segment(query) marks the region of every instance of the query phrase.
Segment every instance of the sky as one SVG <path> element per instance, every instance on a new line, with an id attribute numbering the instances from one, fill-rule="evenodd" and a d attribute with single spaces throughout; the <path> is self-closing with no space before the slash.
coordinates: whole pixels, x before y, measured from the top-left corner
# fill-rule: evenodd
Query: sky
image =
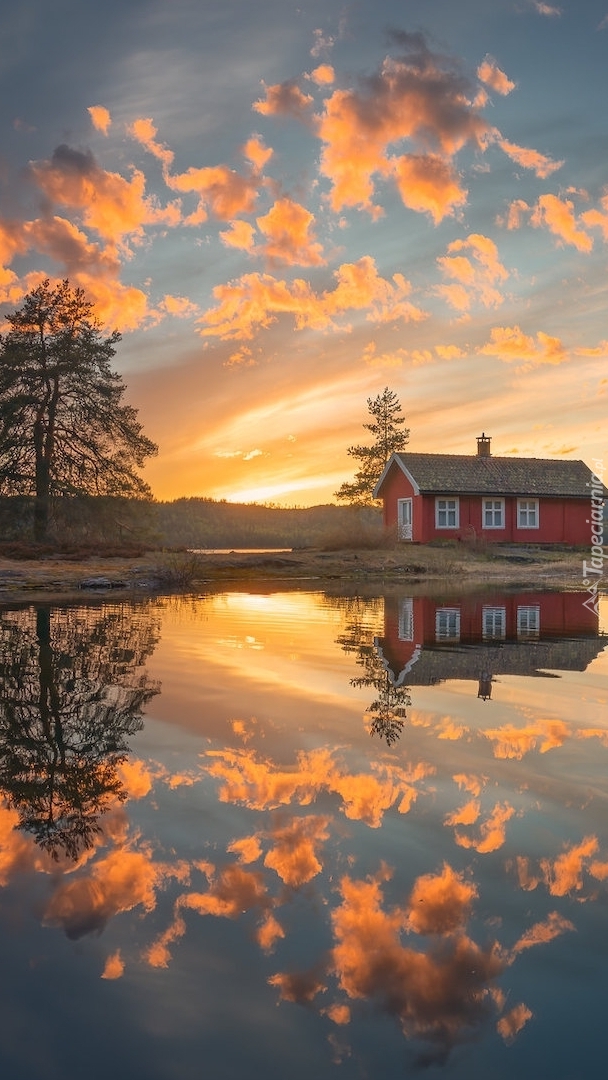
<path id="1" fill-rule="evenodd" d="M 146 433 L 160 448 L 143 473 L 158 500 L 194 496 L 301 507 L 326 502 L 357 467 L 346 448 L 367 439 L 367 401 L 388 386 L 400 399 L 414 452 L 472 453 L 483 429 L 497 455 L 581 458 L 598 471 L 607 460 L 608 336 L 606 272 L 608 267 L 608 0 L 309 0 L 300 6 L 288 0 L 105 0 L 25 0 L 4 10 L 0 34 L 0 317 L 18 308 L 25 294 L 46 277 L 84 288 L 105 330 L 123 334 L 114 361 Z"/>

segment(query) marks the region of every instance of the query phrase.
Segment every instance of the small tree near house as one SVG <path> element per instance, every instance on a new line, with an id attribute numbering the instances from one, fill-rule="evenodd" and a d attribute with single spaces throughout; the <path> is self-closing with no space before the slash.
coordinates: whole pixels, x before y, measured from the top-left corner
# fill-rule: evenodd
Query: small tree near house
<path id="1" fill-rule="evenodd" d="M 371 446 L 359 445 L 350 446 L 346 452 L 361 464 L 352 482 L 344 482 L 335 494 L 337 499 L 356 505 L 368 505 L 373 502 L 373 490 L 388 460 L 393 453 L 403 450 L 409 440 L 409 430 L 405 426 L 405 421 L 397 394 L 386 386 L 383 391 L 374 398 L 367 398 L 367 407 L 373 422 L 362 425 L 375 437 Z"/>

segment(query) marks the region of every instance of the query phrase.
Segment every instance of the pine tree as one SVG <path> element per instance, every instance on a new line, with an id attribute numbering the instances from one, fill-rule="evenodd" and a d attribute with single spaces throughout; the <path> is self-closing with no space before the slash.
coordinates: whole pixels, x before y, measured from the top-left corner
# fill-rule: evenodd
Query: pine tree
<path id="1" fill-rule="evenodd" d="M 82 289 L 70 287 L 67 279 L 53 288 L 48 279 L 26 296 L 22 308 L 7 316 L 10 329 L 0 340 L 0 495 L 25 495 L 34 497 L 34 539 L 45 540 L 49 526 L 51 499 L 57 496 L 92 495 L 113 495 L 146 498 L 152 493 L 136 471 L 158 447 L 143 435 L 135 408 L 121 403 L 126 387 L 109 365 L 121 336 L 117 331 L 105 338 Z"/>
<path id="2" fill-rule="evenodd" d="M 374 421 L 362 425 L 375 437 L 372 446 L 356 445 L 348 448 L 347 453 L 361 464 L 352 482 L 344 482 L 335 494 L 337 499 L 358 505 L 368 505 L 373 502 L 373 490 L 387 462 L 392 454 L 403 449 L 409 440 L 409 430 L 403 426 L 405 421 L 397 394 L 386 387 L 375 399 L 367 398 L 368 410 Z"/>

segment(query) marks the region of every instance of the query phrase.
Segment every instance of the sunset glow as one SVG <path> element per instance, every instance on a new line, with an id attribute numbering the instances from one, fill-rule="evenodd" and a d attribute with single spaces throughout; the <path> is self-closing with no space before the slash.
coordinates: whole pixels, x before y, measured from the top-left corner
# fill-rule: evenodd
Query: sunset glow
<path id="1" fill-rule="evenodd" d="M 0 316 L 16 308 L 26 293 L 46 276 L 84 287 L 105 327 L 124 334 L 115 360 L 147 434 L 161 449 L 144 474 L 156 497 L 202 496 L 294 506 L 327 502 L 354 470 L 345 448 L 363 438 L 367 399 L 389 384 L 403 404 L 412 450 L 474 454 L 477 433 L 490 431 L 495 454 L 593 459 L 605 457 L 606 365 L 605 273 L 608 215 L 604 144 L 606 6 L 598 0 L 560 4 L 473 1 L 465 7 L 443 0 L 344 5 L 341 0 L 314 0 L 304 9 L 271 0 L 256 4 L 181 5 L 170 13 L 156 0 L 137 12 L 112 0 L 104 9 L 102 33 L 81 37 L 83 3 L 68 0 L 61 12 L 70 33 L 60 33 L 51 10 L 37 11 L 37 34 L 16 21 L 2 99 L 3 181 L 0 193 Z"/>

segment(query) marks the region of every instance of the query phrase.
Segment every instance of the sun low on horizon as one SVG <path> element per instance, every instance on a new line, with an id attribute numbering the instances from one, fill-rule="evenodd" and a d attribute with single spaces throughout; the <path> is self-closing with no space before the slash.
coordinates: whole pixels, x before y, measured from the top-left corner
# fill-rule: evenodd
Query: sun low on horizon
<path id="1" fill-rule="evenodd" d="M 5 16 L 6 52 L 0 110 L 3 137 L 0 179 L 0 317 L 15 310 L 29 291 L 46 278 L 83 287 L 105 329 L 123 334 L 114 361 L 145 432 L 160 448 L 143 472 L 156 498 L 200 497 L 301 507 L 334 501 L 336 489 L 355 472 L 347 447 L 366 441 L 367 401 L 388 387 L 397 394 L 410 432 L 409 451 L 474 454 L 479 433 L 491 435 L 493 454 L 608 462 L 606 431 L 608 199 L 604 105 L 607 87 L 608 0 L 466 0 L 359 1 L 313 0 L 303 8 L 284 0 L 226 0 L 222 5 L 108 0 L 101 17 L 92 0 L 66 0 L 59 15 L 39 0 L 29 0 Z"/>

